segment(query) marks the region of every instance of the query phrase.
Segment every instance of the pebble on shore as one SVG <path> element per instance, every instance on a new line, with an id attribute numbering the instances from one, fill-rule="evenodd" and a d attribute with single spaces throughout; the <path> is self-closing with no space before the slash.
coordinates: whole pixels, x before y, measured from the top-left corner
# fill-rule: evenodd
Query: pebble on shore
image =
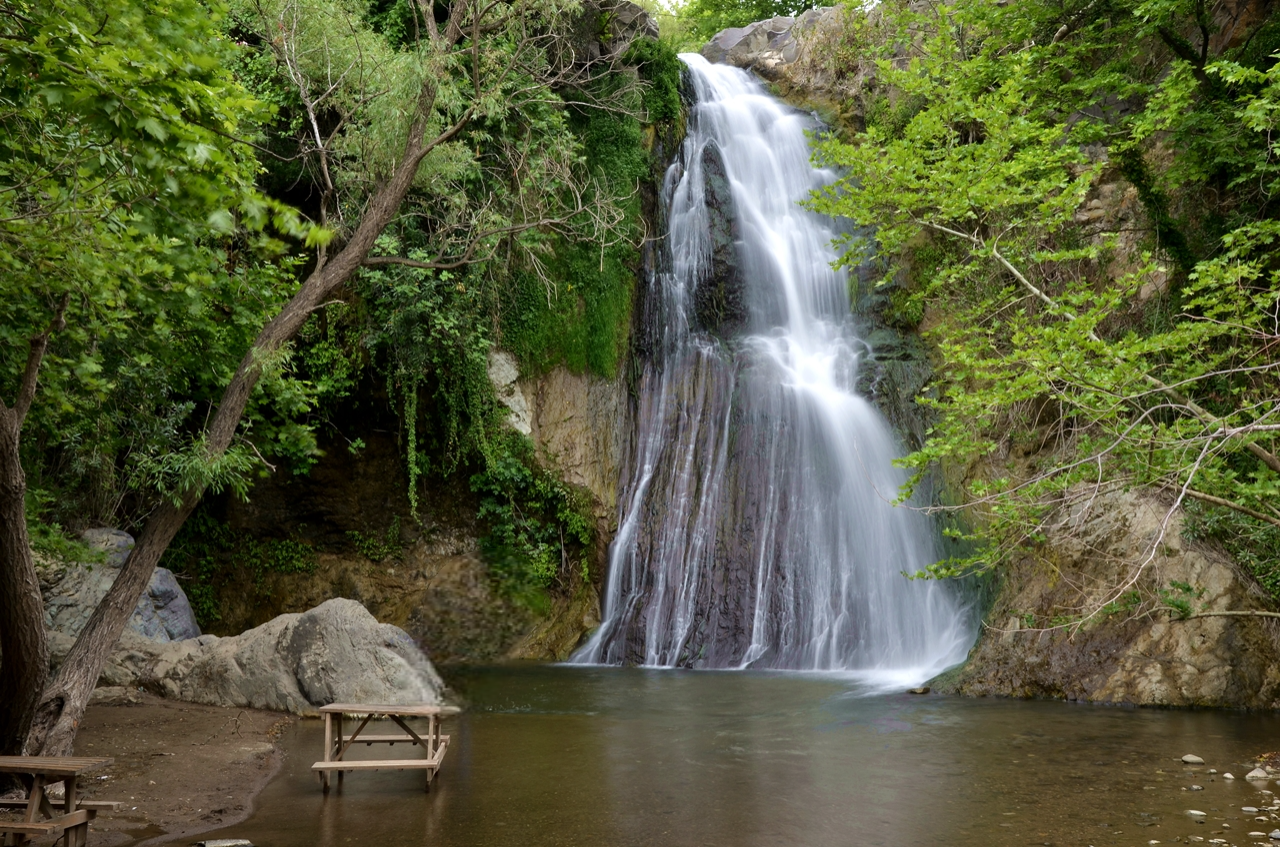
<path id="1" fill-rule="evenodd" d="M 1196 765 L 1200 765 L 1204 764 L 1204 760 L 1199 756 L 1192 754 L 1187 754 L 1181 757 L 1181 761 L 1185 764 Z"/>
<path id="2" fill-rule="evenodd" d="M 1261 768 L 1255 768 L 1246 775 L 1246 779 L 1253 780 L 1265 780 L 1269 778 L 1268 772 Z"/>

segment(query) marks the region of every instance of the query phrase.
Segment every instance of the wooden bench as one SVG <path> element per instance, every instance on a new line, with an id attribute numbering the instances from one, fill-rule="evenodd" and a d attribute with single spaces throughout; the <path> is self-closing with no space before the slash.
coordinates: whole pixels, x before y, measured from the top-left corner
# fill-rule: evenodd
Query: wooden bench
<path id="1" fill-rule="evenodd" d="M 439 733 L 439 720 L 458 713 L 457 708 L 440 706 L 397 706 L 366 704 L 330 704 L 319 709 L 325 720 L 324 759 L 313 764 L 312 770 L 319 775 L 324 793 L 329 791 L 331 773 L 336 771 L 340 783 L 345 771 L 385 770 L 424 770 L 426 775 L 426 790 L 430 790 L 431 781 L 438 773 L 449 744 L 450 736 Z M 344 758 L 347 752 L 357 740 L 369 746 L 375 743 L 395 744 L 404 743 L 422 747 L 427 756 L 419 759 L 351 760 Z M 375 716 L 390 719 L 403 730 L 405 734 L 360 734 Z M 423 738 L 404 721 L 410 717 L 424 717 L 428 719 L 428 730 Z M 343 722 L 346 715 L 364 717 L 350 737 L 343 734 Z"/>
<path id="2" fill-rule="evenodd" d="M 109 765 L 114 761 L 109 758 L 85 757 L 32 757 L 0 756 L 0 773 L 10 773 L 23 777 L 28 789 L 28 799 L 2 802 L 0 808 L 25 809 L 24 821 L 0 822 L 0 831 L 5 845 L 22 846 L 32 837 L 64 834 L 66 847 L 84 847 L 87 841 L 88 825 L 99 810 L 118 810 L 121 804 L 115 801 L 83 801 L 76 796 L 77 780 L 80 775 Z M 63 782 L 64 795 L 57 808 L 46 794 L 45 785 Z M 48 820 L 36 820 L 38 815 L 44 815 Z"/>

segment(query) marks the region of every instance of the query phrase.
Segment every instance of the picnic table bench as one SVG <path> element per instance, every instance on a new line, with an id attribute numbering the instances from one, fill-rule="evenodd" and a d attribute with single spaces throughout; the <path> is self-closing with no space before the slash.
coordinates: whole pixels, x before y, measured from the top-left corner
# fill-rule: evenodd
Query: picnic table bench
<path id="1" fill-rule="evenodd" d="M 0 808 L 25 809 L 24 819 L 18 822 L 0 821 L 0 833 L 6 846 L 25 844 L 30 838 L 46 835 L 65 835 L 66 847 L 85 847 L 89 822 L 94 819 L 98 811 L 106 810 L 117 811 L 123 804 L 113 801 L 88 801 L 77 798 L 77 780 L 80 775 L 113 764 L 113 758 L 87 757 L 42 757 L 0 756 L 0 773 L 17 774 L 26 783 L 28 799 L 0 800 Z M 45 787 L 59 782 L 63 783 L 64 795 L 59 808 L 51 803 Z M 45 820 L 38 820 L 37 815 L 43 815 Z"/>
<path id="2" fill-rule="evenodd" d="M 336 771 L 341 782 L 344 771 L 388 769 L 413 769 L 426 771 L 426 790 L 430 791 L 430 783 L 439 770 L 451 737 L 440 733 L 440 719 L 459 713 L 457 708 L 446 706 L 418 705 L 386 705 L 337 703 L 319 708 L 325 720 L 324 759 L 312 765 L 312 770 L 318 773 L 325 793 L 329 792 L 331 772 Z M 349 760 L 345 757 L 352 744 L 358 740 L 368 745 L 383 743 L 393 746 L 398 742 L 423 747 L 426 758 L 370 760 Z M 360 734 L 374 717 L 391 719 L 405 734 Z M 405 718 L 428 718 L 428 729 L 424 738 L 406 723 Z M 343 730 L 344 716 L 364 717 L 350 736 L 345 736 Z"/>

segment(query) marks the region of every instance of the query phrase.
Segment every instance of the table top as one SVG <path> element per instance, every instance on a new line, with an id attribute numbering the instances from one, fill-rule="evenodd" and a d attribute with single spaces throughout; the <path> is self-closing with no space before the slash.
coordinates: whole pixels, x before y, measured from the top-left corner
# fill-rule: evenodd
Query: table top
<path id="1" fill-rule="evenodd" d="M 103 757 L 48 757 L 0 756 L 0 773 L 13 773 L 40 774 L 46 776 L 75 776 L 113 764 L 114 759 Z"/>
<path id="2" fill-rule="evenodd" d="M 392 705 L 370 704 L 336 703 L 320 707 L 319 712 L 324 713 L 355 714 L 378 714 L 404 716 L 447 716 L 460 713 L 460 709 L 452 706 L 422 704 L 418 705 Z"/>

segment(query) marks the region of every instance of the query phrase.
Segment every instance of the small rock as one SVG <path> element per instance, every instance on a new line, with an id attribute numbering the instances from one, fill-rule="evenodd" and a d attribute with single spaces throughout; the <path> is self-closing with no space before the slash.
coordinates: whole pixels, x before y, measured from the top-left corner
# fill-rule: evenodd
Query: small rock
<path id="1" fill-rule="evenodd" d="M 1269 833 L 1268 837 L 1274 840 L 1280 840 L 1280 829 L 1274 830 L 1270 833 Z"/>
<path id="2" fill-rule="evenodd" d="M 1207 817 L 1206 813 L 1202 811 L 1192 809 L 1186 811 L 1186 815 L 1193 817 Z"/>
<path id="3" fill-rule="evenodd" d="M 1248 833 L 1248 837 L 1267 837 L 1265 832 L 1253 831 Z"/>
<path id="4" fill-rule="evenodd" d="M 1234 775 L 1229 772 L 1223 774 L 1224 779 L 1230 780 L 1234 780 L 1235 779 Z"/>
<path id="5" fill-rule="evenodd" d="M 1199 791 L 1204 790 L 1203 786 L 1194 784 L 1190 786 L 1190 791 Z"/>
<path id="6" fill-rule="evenodd" d="M 1209 774 L 1215 774 L 1219 773 L 1215 770 L 1217 769 L 1210 768 L 1208 771 Z"/>
<path id="7" fill-rule="evenodd" d="M 1199 765 L 1204 764 L 1204 760 L 1200 757 L 1192 754 L 1186 754 L 1180 759 L 1184 764 Z"/>
<path id="8" fill-rule="evenodd" d="M 1268 779 L 1268 775 L 1266 771 L 1261 768 L 1255 768 L 1246 775 L 1246 779 L 1255 780 L 1261 779 L 1262 780 Z"/>
<path id="9" fill-rule="evenodd" d="M 193 847 L 254 847 L 251 841 L 244 839 L 212 839 L 198 842 Z"/>
<path id="10" fill-rule="evenodd" d="M 1257 814 L 1259 810 L 1255 807 L 1249 806 L 1241 807 L 1241 812 L 1251 814 Z"/>
<path id="11" fill-rule="evenodd" d="M 928 694 L 931 690 L 929 686 L 923 686 L 909 689 L 907 693 L 917 695 L 923 695 Z"/>

